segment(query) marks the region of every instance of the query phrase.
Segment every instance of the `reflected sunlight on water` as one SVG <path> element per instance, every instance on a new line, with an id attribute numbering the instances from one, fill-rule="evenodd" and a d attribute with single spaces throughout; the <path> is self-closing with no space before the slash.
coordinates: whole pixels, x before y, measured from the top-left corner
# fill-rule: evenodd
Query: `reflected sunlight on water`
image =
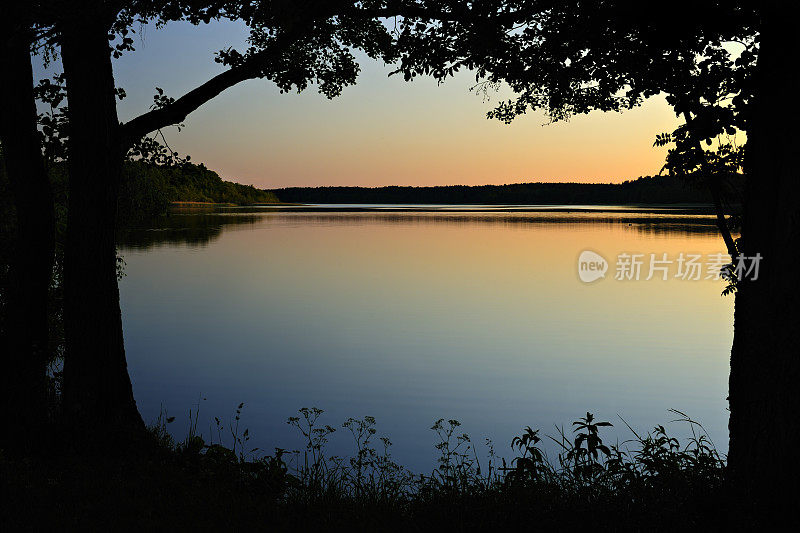
<path id="1" fill-rule="evenodd" d="M 187 412 L 202 396 L 201 417 L 229 416 L 239 402 L 245 402 L 244 421 L 261 449 L 298 447 L 299 441 L 284 421 L 303 405 L 326 409 L 323 421 L 337 427 L 348 417 L 376 416 L 379 432 L 393 438 L 395 458 L 413 468 L 427 471 L 435 457 L 430 423 L 441 417 L 459 419 L 477 443 L 490 436 L 503 454 L 511 438 L 527 425 L 545 430 L 570 422 L 588 410 L 622 427 L 618 414 L 638 430 L 671 420 L 668 408 L 678 408 L 705 424 L 716 444 L 724 451 L 727 443 L 726 397 L 733 299 L 720 297 L 724 282 L 671 279 L 616 281 L 613 262 L 621 252 L 676 256 L 681 252 L 707 255 L 725 250 L 710 217 L 685 213 L 484 211 L 466 212 L 232 210 L 171 216 L 161 227 L 131 232 L 122 237 L 121 250 L 127 264 L 121 294 L 128 358 L 138 404 L 146 420 L 155 419 L 162 404 L 185 425 Z M 611 263 L 606 278 L 587 285 L 577 278 L 577 257 L 586 248 L 600 254 Z M 351 444 L 342 433 L 331 442 L 334 453 L 349 454 Z M 620 440 L 629 434 L 617 428 Z"/>

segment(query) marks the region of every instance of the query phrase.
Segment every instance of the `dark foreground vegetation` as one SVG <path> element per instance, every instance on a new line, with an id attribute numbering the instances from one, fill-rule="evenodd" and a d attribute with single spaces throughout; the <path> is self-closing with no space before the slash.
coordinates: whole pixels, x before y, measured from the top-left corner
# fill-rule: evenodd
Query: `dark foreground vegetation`
<path id="1" fill-rule="evenodd" d="M 717 530 L 743 518 L 724 515 L 731 510 L 723 488 L 725 462 L 698 424 L 677 411 L 678 418 L 691 425 L 693 437 L 681 444 L 660 426 L 644 436 L 631 431 L 631 441 L 613 445 L 603 442 L 602 431 L 610 423 L 597 421 L 589 414 L 549 438 L 528 427 L 510 444 L 515 458 L 506 464 L 487 441 L 488 456 L 482 457 L 456 420 L 437 420 L 432 427 L 438 458 L 435 468 L 428 474 L 414 474 L 392 460 L 390 440 L 376 437 L 375 418 L 347 419 L 338 430 L 352 435 L 353 456 L 333 457 L 326 452 L 326 442 L 336 429 L 322 422 L 320 409 L 303 409 L 288 421 L 304 439 L 304 447 L 295 451 L 277 449 L 273 455 L 260 455 L 248 445 L 249 432 L 239 428 L 241 404 L 229 424 L 217 419 L 207 440 L 197 433 L 197 413 L 191 414 L 187 438 L 175 443 L 166 426 L 175 419 L 163 415 L 150 427 L 146 440 L 133 448 L 123 461 L 106 459 L 102 453 L 72 450 L 64 455 L 13 463 L 0 456 L 1 522 L 12 529 L 147 530 L 394 530 L 491 531 L 508 529 L 611 530 Z M 559 451 L 554 459 L 545 456 L 542 439 L 553 440 Z"/>
<path id="2" fill-rule="evenodd" d="M 691 186 L 676 176 L 665 176 L 642 177 L 618 184 L 576 183 L 526 183 L 498 185 L 468 186 L 464 185 L 424 187 L 396 186 L 368 188 L 364 187 L 298 187 L 278 189 L 272 191 L 284 201 L 303 203 L 354 203 L 493 204 L 529 204 L 586 205 L 711 203 L 712 199 L 707 190 Z"/>

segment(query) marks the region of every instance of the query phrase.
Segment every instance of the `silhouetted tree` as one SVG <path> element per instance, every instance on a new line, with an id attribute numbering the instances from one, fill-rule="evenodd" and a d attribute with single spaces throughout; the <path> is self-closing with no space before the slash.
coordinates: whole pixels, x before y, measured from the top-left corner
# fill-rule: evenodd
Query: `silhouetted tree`
<path id="1" fill-rule="evenodd" d="M 783 2 L 762 3 L 758 65 L 754 78 L 755 98 L 747 132 L 748 138 L 745 167 L 747 176 L 740 248 L 745 257 L 759 253 L 764 257 L 759 279 L 740 282 L 736 297 L 734 337 L 729 387 L 730 401 L 730 438 L 729 469 L 746 499 L 755 498 L 783 518 L 792 517 L 800 486 L 800 467 L 794 457 L 795 447 L 800 437 L 800 397 L 797 392 L 800 381 L 800 359 L 797 348 L 797 335 L 800 330 L 800 307 L 795 287 L 800 256 L 800 178 L 798 174 L 797 147 L 798 141 L 796 99 L 798 84 L 793 60 L 800 52 L 795 33 L 796 27 Z"/>
<path id="2" fill-rule="evenodd" d="M 329 6 L 326 2 L 293 3 L 179 2 L 119 2 L 88 0 L 71 4 L 58 13 L 54 26 L 60 44 L 68 102 L 69 203 L 64 272 L 65 322 L 64 409 L 79 434 L 99 431 L 127 435 L 144 427 L 134 401 L 126 364 L 116 272 L 115 237 L 118 190 L 123 157 L 147 133 L 181 122 L 189 113 L 230 86 L 247 79 L 265 77 L 273 80 L 284 90 L 305 88 L 309 81 L 317 81 L 321 91 L 331 98 L 354 79 L 358 69 L 347 47 L 358 46 L 377 54 L 379 39 L 371 33 L 384 29 L 368 21 L 328 21 Z M 131 27 L 137 22 L 185 20 L 196 24 L 222 18 L 244 20 L 254 27 L 249 49 L 243 53 L 231 50 L 221 51 L 217 59 L 231 68 L 175 101 L 164 96 L 156 100 L 157 108 L 124 124 L 119 124 L 111 57 L 132 50 Z M 109 45 L 109 34 L 117 39 Z"/>
<path id="3" fill-rule="evenodd" d="M 0 141 L 16 214 L 15 235 L 7 289 L 2 343 L 2 369 L 0 373 L 0 410 L 3 414 L 4 428 L 0 433 L 0 448 L 13 452 L 28 452 L 40 441 L 47 416 L 45 399 L 48 352 L 48 292 L 52 276 L 55 232 L 53 198 L 45 168 L 37 126 L 30 47 L 37 38 L 33 30 L 35 3 L 14 2 L 4 7 L 0 22 L 0 100 L 3 106 L 0 116 Z"/>
<path id="4" fill-rule="evenodd" d="M 226 89 L 247 79 L 264 78 L 274 82 L 282 91 L 303 90 L 313 82 L 326 97 L 336 97 L 344 87 L 355 82 L 359 69 L 352 50 L 357 48 L 371 57 L 392 61 L 396 58 L 396 34 L 415 31 L 433 20 L 472 21 L 490 16 L 491 28 L 510 28 L 520 17 L 511 7 L 471 12 L 458 2 L 278 0 L 256 2 L 148 1 L 83 0 L 78 2 L 53 3 L 52 33 L 60 45 L 68 98 L 69 204 L 64 273 L 65 321 L 64 408 L 79 433 L 92 431 L 137 432 L 143 427 L 133 397 L 125 360 L 115 263 L 116 201 L 122 161 L 129 151 L 142 152 L 141 138 L 152 132 L 181 122 L 190 113 Z M 241 20 L 251 28 L 247 50 L 222 49 L 215 60 L 229 68 L 176 100 L 160 94 L 155 98 L 155 108 L 121 125 L 117 116 L 111 58 L 134 49 L 131 34 L 137 22 L 167 23 L 178 20 L 198 24 L 220 19 Z M 383 19 L 399 16 L 399 29 L 382 24 Z"/>
<path id="5" fill-rule="evenodd" d="M 481 47 L 462 39 L 458 23 L 430 26 L 430 35 L 409 35 L 401 69 L 407 77 L 433 72 L 443 78 L 465 65 L 476 69 L 481 88 L 507 83 L 517 95 L 491 112 L 490 117 L 508 121 L 530 109 L 544 109 L 554 121 L 594 110 L 619 111 L 637 106 L 646 98 L 663 93 L 683 123 L 676 131 L 657 136 L 657 144 L 672 146 L 664 167 L 671 172 L 708 188 L 717 210 L 718 225 L 732 258 L 763 256 L 758 280 L 738 279 L 730 380 L 730 440 L 729 473 L 741 503 L 757 502 L 765 513 L 770 506 L 784 519 L 798 492 L 800 469 L 794 459 L 794 445 L 800 435 L 797 386 L 800 375 L 796 336 L 800 323 L 794 280 L 800 235 L 800 222 L 793 96 L 798 88 L 791 61 L 798 52 L 785 2 L 691 1 L 644 5 L 627 0 L 553 2 L 532 0 L 525 3 L 532 13 L 527 23 Z M 723 179 L 743 172 L 747 175 L 741 240 L 734 243 L 725 214 Z M 746 133 L 747 143 L 738 145 L 730 138 L 738 132 Z"/>
<path id="6" fill-rule="evenodd" d="M 726 142 L 718 149 L 713 172 L 709 154 L 700 146 L 745 129 L 746 106 L 751 96 L 747 82 L 754 63 L 754 14 L 734 4 L 711 2 L 662 4 L 643 12 L 638 3 L 627 0 L 595 2 L 574 1 L 556 2 L 531 0 L 523 3 L 527 21 L 509 34 L 485 29 L 486 39 L 466 38 L 463 25 L 458 21 L 429 28 L 435 37 L 418 31 L 403 40 L 402 70 L 408 79 L 423 73 L 443 78 L 466 66 L 478 71 L 476 89 L 488 91 L 507 83 L 517 96 L 500 104 L 488 116 L 508 123 L 528 110 L 544 110 L 552 122 L 595 110 L 620 111 L 633 108 L 649 97 L 663 92 L 678 116 L 685 118 L 686 123 L 673 132 L 657 136 L 658 144 L 674 144 L 664 168 L 708 189 L 720 215 L 720 231 L 731 254 L 736 248 L 724 217 L 720 168 L 723 158 L 733 172 L 740 170 L 740 152 Z M 735 42 L 745 51 L 735 60 L 726 49 Z M 722 158 L 731 151 L 734 156 Z"/>

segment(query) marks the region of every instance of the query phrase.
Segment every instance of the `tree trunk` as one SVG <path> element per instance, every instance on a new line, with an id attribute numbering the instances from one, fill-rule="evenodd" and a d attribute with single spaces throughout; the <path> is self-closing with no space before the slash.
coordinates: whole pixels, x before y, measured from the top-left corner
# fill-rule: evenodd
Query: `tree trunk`
<path id="1" fill-rule="evenodd" d="M 69 129 L 69 201 L 64 273 L 65 327 L 64 398 L 65 413 L 74 427 L 89 443 L 96 442 L 95 436 L 126 438 L 144 428 L 135 404 L 125 356 L 116 269 L 115 231 L 117 198 L 123 155 L 119 146 L 119 123 L 117 118 L 113 75 L 107 29 L 99 14 L 69 21 L 63 29 L 62 58 L 67 85 Z"/>
<path id="2" fill-rule="evenodd" d="M 0 387 L 0 410 L 3 416 L 3 430 L 0 434 L 0 448 L 14 452 L 29 452 L 39 444 L 47 419 L 46 390 L 46 371 L 49 358 L 48 343 L 48 293 L 52 275 L 54 247 L 54 212 L 52 192 L 45 169 L 37 127 L 28 27 L 20 13 L 8 13 L 1 24 L 0 68 L 3 78 L 0 84 L 0 99 L 4 107 L 0 115 L 0 137 L 3 147 L 6 170 L 14 200 L 16 215 L 16 228 L 8 289 Z"/>
<path id="3" fill-rule="evenodd" d="M 800 312 L 797 283 L 800 260 L 800 183 L 796 156 L 799 139 L 795 103 L 798 86 L 794 64 L 798 51 L 793 18 L 787 16 L 779 2 L 769 2 L 762 10 L 761 44 L 756 83 L 758 95 L 748 130 L 748 182 L 745 196 L 741 245 L 744 256 L 763 255 L 758 280 L 742 282 L 736 298 L 734 337 L 729 388 L 731 413 L 729 426 L 730 432 L 729 468 L 738 505 L 754 503 L 761 519 L 793 517 L 800 480 L 797 451 L 800 440 L 800 355 L 797 348 L 797 335 L 800 330 Z"/>

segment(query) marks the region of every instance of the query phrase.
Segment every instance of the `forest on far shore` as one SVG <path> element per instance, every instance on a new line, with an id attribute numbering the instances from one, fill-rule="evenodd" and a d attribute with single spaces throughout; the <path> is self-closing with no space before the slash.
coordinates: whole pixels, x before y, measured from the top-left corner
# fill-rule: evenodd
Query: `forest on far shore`
<path id="1" fill-rule="evenodd" d="M 219 175 L 202 164 L 184 163 L 172 166 L 161 166 L 139 161 L 128 161 L 124 165 L 120 188 L 118 214 L 122 220 L 134 220 L 164 213 L 172 202 L 196 202 L 227 203 L 241 205 L 279 202 L 273 193 L 259 189 L 253 186 L 222 180 Z"/>
<path id="2" fill-rule="evenodd" d="M 283 202 L 304 203 L 407 204 L 486 204 L 607 205 L 642 204 L 706 204 L 712 201 L 707 190 L 691 187 L 678 177 L 667 175 L 642 177 L 617 184 L 605 183 L 547 183 L 543 182 L 496 185 L 469 186 L 465 185 L 439 186 L 335 187 L 292 187 L 271 190 Z M 741 189 L 739 183 L 729 184 L 735 192 Z"/>
<path id="3" fill-rule="evenodd" d="M 183 162 L 177 165 L 158 165 L 142 161 L 124 161 L 118 199 L 118 214 L 120 225 L 141 220 L 166 213 L 172 202 L 202 202 L 246 205 L 264 203 L 275 203 L 279 201 L 273 193 L 248 185 L 222 180 L 219 175 L 202 164 Z M 57 163 L 50 166 L 48 173 L 52 187 L 57 211 L 65 211 L 67 203 L 67 169 L 65 163 Z M 0 219 L 9 219 L 12 201 L 11 194 L 4 170 L 3 157 L 0 151 Z"/>
<path id="4" fill-rule="evenodd" d="M 569 205 L 685 204 L 709 204 L 711 200 L 707 190 L 693 187 L 676 177 L 667 175 L 637 178 L 617 184 L 605 183 L 530 183 L 472 186 L 461 185 L 417 187 L 413 186 L 358 187 L 340 186 L 312 187 L 294 187 L 266 190 L 221 179 L 219 175 L 202 164 L 185 163 L 169 166 L 157 165 L 141 161 L 125 161 L 118 198 L 118 217 L 122 226 L 166 213 L 173 202 L 201 202 L 246 205 L 269 203 L 350 204 L 490 204 Z M 63 164 L 57 163 L 48 169 L 58 212 L 67 207 L 67 170 Z M 5 175 L 0 164 L 0 218 L 6 219 L 12 202 Z M 740 198 L 741 182 L 727 184 L 732 198 Z"/>

